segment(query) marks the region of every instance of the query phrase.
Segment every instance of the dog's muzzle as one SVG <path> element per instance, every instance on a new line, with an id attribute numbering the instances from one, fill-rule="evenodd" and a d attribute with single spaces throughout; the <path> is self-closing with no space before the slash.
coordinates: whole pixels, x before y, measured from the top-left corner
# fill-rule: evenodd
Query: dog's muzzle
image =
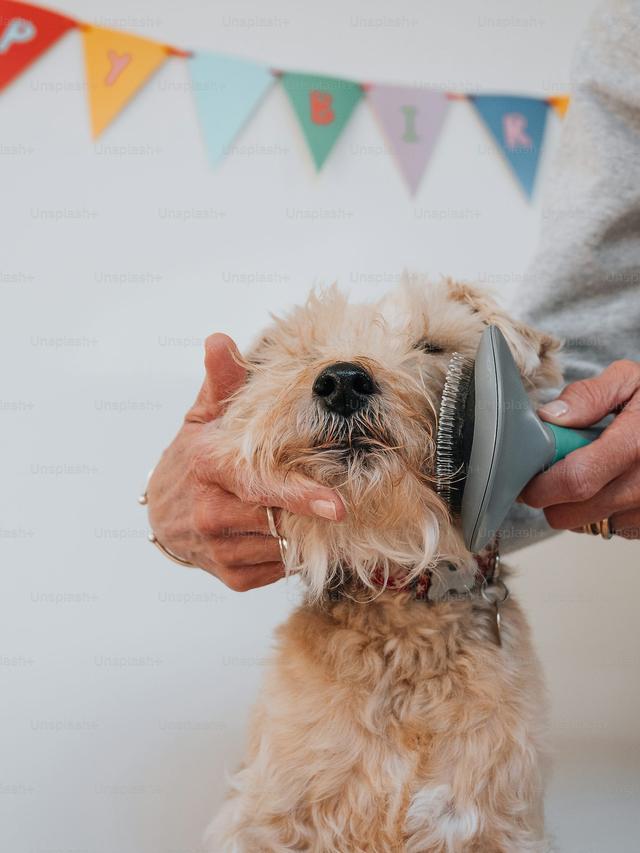
<path id="1" fill-rule="evenodd" d="M 372 396 L 380 392 L 371 374 L 360 365 L 349 362 L 337 362 L 323 369 L 316 379 L 313 385 L 313 394 L 329 412 L 348 417 L 367 406 Z"/>

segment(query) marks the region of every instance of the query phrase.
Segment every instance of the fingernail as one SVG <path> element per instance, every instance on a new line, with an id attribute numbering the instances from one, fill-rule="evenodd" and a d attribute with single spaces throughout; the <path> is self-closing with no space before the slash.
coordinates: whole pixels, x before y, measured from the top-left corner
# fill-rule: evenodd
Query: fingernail
<path id="1" fill-rule="evenodd" d="M 326 500 L 315 500 L 310 503 L 310 510 L 316 515 L 329 520 L 336 521 L 337 519 L 337 512 L 335 504 L 333 502 Z"/>
<path id="2" fill-rule="evenodd" d="M 549 402 L 540 407 L 538 411 L 543 414 L 552 417 L 561 417 L 567 414 L 569 410 L 567 403 L 558 399 Z"/>

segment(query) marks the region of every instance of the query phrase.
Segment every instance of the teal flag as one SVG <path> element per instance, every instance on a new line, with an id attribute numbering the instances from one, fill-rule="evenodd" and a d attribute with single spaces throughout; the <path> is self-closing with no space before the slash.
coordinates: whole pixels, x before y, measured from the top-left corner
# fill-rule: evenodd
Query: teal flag
<path id="1" fill-rule="evenodd" d="M 299 121 L 317 169 L 320 170 L 362 96 L 362 88 L 358 83 L 337 78 L 285 72 L 282 76 L 282 83 Z"/>
<path id="2" fill-rule="evenodd" d="M 217 165 L 225 155 L 254 110 L 274 81 L 272 73 L 264 66 L 247 61 L 211 53 L 196 53 L 188 62 L 199 116 L 210 159 L 213 165 Z"/>

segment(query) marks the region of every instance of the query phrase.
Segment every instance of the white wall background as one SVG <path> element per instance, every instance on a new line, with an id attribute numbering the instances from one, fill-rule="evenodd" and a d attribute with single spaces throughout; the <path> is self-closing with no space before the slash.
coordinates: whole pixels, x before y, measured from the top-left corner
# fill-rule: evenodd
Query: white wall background
<path id="1" fill-rule="evenodd" d="M 178 569 L 146 543 L 145 513 L 135 503 L 147 472 L 176 428 L 201 381 L 202 339 L 213 330 L 227 330 L 243 345 L 272 311 L 301 298 L 313 282 L 338 280 L 360 298 L 375 295 L 390 286 L 404 266 L 488 281 L 512 298 L 535 244 L 541 206 L 527 204 L 467 104 L 455 104 L 419 195 L 411 201 L 366 106 L 360 106 L 322 174 L 317 178 L 281 91 L 276 88 L 217 173 L 207 167 L 184 63 L 170 60 L 96 145 L 89 138 L 80 37 L 72 33 L 2 95 L 0 106 L 0 280 L 3 366 L 0 414 L 4 491 L 0 513 L 3 585 L 0 601 L 0 850 L 24 853 L 197 853 L 200 834 L 223 794 L 223 772 L 240 758 L 246 715 L 257 688 L 273 629 L 296 600 L 295 582 L 238 596 L 203 573 Z M 352 0 L 186 3 L 77 0 L 56 5 L 87 20 L 189 47 L 220 50 L 263 60 L 275 66 L 466 90 L 506 90 L 545 94 L 566 90 L 571 47 L 593 4 L 583 0 L 367 2 Z M 551 690 L 556 769 L 549 796 L 550 822 L 565 853 L 627 853 L 638 846 L 639 822 L 638 550 L 634 543 L 593 541 L 568 534 L 515 557 L 520 576 L 512 583 L 530 613 Z M 548 154 L 557 140 L 558 122 L 551 116 Z"/>

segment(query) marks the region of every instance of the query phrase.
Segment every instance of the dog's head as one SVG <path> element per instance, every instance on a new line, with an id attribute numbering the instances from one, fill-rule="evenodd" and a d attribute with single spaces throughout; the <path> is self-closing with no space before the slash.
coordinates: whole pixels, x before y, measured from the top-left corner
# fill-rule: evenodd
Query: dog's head
<path id="1" fill-rule="evenodd" d="M 558 379 L 554 355 L 558 347 L 554 339 L 511 321 L 485 293 L 447 280 L 435 285 L 413 278 L 375 304 L 351 304 L 336 287 L 311 295 L 306 302 L 267 328 L 247 355 L 248 381 L 232 399 L 216 430 L 216 448 L 250 488 L 261 494 L 283 480 L 293 488 L 300 473 L 339 492 L 346 506 L 346 520 L 338 523 L 284 513 L 280 523 L 289 543 L 288 568 L 301 568 L 315 595 L 346 567 L 368 586 L 374 571 L 405 572 L 415 577 L 442 557 L 463 567 L 470 559 L 450 521 L 448 510 L 434 490 L 436 418 L 448 363 L 454 350 L 473 358 L 483 329 L 490 323 L 498 325 L 506 337 L 526 383 L 533 390 Z"/>

